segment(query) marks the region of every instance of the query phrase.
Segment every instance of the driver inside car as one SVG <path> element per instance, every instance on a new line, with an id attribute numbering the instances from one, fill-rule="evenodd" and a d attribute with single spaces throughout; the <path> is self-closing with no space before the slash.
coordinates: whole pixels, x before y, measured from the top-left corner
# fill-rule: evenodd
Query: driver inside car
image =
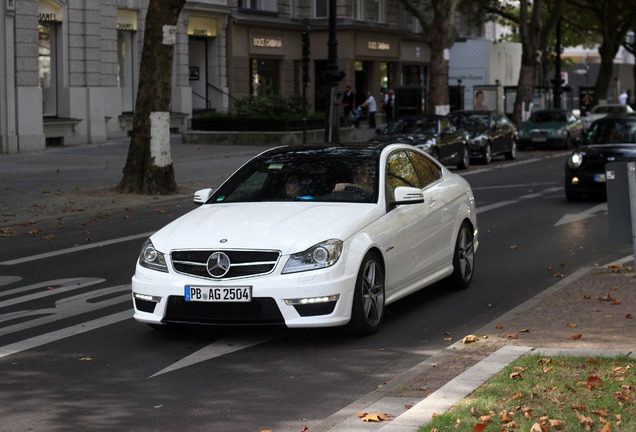
<path id="1" fill-rule="evenodd" d="M 332 192 L 339 192 L 343 191 L 347 188 L 361 189 L 367 196 L 371 197 L 373 194 L 373 179 L 369 167 L 364 164 L 355 165 L 352 171 L 352 183 L 337 183 Z"/>

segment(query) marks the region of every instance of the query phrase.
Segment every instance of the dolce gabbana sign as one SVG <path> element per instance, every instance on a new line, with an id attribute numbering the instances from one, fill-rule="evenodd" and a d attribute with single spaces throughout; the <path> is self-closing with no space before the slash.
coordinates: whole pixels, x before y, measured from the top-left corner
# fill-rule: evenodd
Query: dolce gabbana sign
<path id="1" fill-rule="evenodd" d="M 250 53 L 257 54 L 270 54 L 283 55 L 284 51 L 287 47 L 285 34 L 281 33 L 268 33 L 256 31 L 250 32 L 248 41 Z"/>
<path id="2" fill-rule="evenodd" d="M 278 48 L 282 48 L 283 44 L 282 39 L 269 38 L 263 37 L 252 37 L 252 47 Z"/>
<path id="3" fill-rule="evenodd" d="M 368 49 L 370 50 L 389 51 L 391 48 L 390 43 L 386 42 L 376 41 L 368 41 Z"/>

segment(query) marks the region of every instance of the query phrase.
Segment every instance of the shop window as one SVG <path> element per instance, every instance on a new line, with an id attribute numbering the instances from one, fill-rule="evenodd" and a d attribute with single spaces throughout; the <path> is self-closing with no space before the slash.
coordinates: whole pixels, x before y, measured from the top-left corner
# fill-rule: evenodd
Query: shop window
<path id="1" fill-rule="evenodd" d="M 121 108 L 122 112 L 133 112 L 134 106 L 133 57 L 132 47 L 133 47 L 134 32 L 126 31 L 117 31 L 118 41 L 118 86 L 121 92 Z"/>
<path id="2" fill-rule="evenodd" d="M 42 107 L 44 116 L 57 116 L 58 112 L 57 107 L 58 80 L 57 65 L 57 50 L 56 46 L 57 38 L 57 24 L 54 22 L 45 22 L 39 21 L 39 76 L 40 86 L 42 90 Z"/>
<path id="3" fill-rule="evenodd" d="M 254 58 L 250 60 L 250 94 L 257 97 L 261 96 L 274 95 L 280 94 L 280 82 L 279 61 L 271 59 Z"/>
<path id="4" fill-rule="evenodd" d="M 328 0 L 316 0 L 315 3 L 315 17 L 318 18 L 324 18 L 328 17 Z"/>
<path id="5" fill-rule="evenodd" d="M 277 11 L 277 0 L 242 0 L 242 8 L 262 11 L 275 12 Z"/>

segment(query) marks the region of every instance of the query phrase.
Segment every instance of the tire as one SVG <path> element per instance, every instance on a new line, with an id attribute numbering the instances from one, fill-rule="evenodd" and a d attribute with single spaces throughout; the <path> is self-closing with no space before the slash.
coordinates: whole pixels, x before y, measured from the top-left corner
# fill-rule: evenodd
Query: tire
<path id="1" fill-rule="evenodd" d="M 357 277 L 353 302 L 351 319 L 348 326 L 355 334 L 368 335 L 375 333 L 380 327 L 384 319 L 385 297 L 385 292 L 384 273 L 382 265 L 376 253 L 370 252 L 364 257 Z"/>
<path id="2" fill-rule="evenodd" d="M 515 160 L 517 157 L 517 143 L 515 139 L 513 139 L 512 138 L 510 151 L 506 152 L 505 155 L 506 160 Z"/>
<path id="3" fill-rule="evenodd" d="M 571 136 L 568 134 L 563 140 L 563 148 L 566 149 L 566 150 L 571 148 L 572 147 L 572 143 Z"/>
<path id="4" fill-rule="evenodd" d="M 464 170 L 468 168 L 470 164 L 470 157 L 469 150 L 466 144 L 463 144 L 462 149 L 462 154 L 460 155 L 460 159 L 457 165 L 458 170 L 459 169 Z"/>
<path id="5" fill-rule="evenodd" d="M 488 142 L 483 152 L 482 157 L 482 162 L 485 164 L 490 164 L 492 161 L 492 147 L 490 142 Z"/>
<path id="6" fill-rule="evenodd" d="M 453 257 L 453 273 L 448 277 L 447 281 L 452 288 L 459 289 L 465 289 L 470 285 L 474 272 L 474 264 L 475 258 L 473 229 L 467 221 L 462 223 L 457 236 Z"/>

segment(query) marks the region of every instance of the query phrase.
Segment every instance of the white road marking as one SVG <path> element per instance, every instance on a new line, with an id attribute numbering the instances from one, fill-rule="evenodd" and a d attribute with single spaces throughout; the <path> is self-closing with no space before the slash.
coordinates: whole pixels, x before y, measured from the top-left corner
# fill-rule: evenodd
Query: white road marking
<path id="1" fill-rule="evenodd" d="M 22 277 L 16 276 L 0 276 L 0 286 L 4 285 L 8 285 L 19 281 L 22 280 Z"/>
<path id="2" fill-rule="evenodd" d="M 47 315 L 38 318 L 22 322 L 2 328 L 0 328 L 0 336 L 13 333 L 71 317 L 91 311 L 100 309 L 127 302 L 131 302 L 130 285 L 123 285 L 121 286 L 109 287 L 58 300 L 54 308 L 36 309 L 32 310 L 20 311 L 0 315 L 0 322 L 32 316 L 36 316 Z M 125 294 L 100 301 L 94 301 L 103 296 L 124 291 Z"/>
<path id="3" fill-rule="evenodd" d="M 154 232 L 143 233 L 100 242 L 54 251 L 21 258 L 0 262 L 0 265 L 14 265 L 62 255 L 110 245 L 148 237 L 155 233 Z"/>
<path id="4" fill-rule="evenodd" d="M 252 335 L 243 333 L 239 336 L 230 335 L 224 338 L 220 339 L 185 358 L 158 372 L 149 377 L 149 379 L 160 375 L 166 373 L 218 357 L 276 339 L 282 336 L 282 333 L 276 333 L 266 336 Z"/>
<path id="5" fill-rule="evenodd" d="M 607 213 L 608 209 L 606 201 L 593 207 L 583 211 L 576 214 L 568 214 L 562 217 L 554 226 L 558 226 L 582 220 L 590 218 L 595 217 L 601 212 Z"/>
<path id="6" fill-rule="evenodd" d="M 132 318 L 132 310 L 114 314 L 90 321 L 82 323 L 69 327 L 30 338 L 11 344 L 0 347 L 0 358 L 1 358 L 43 345 L 56 341 L 80 334 Z"/>
<path id="7" fill-rule="evenodd" d="M 104 282 L 106 279 L 96 278 L 71 278 L 67 279 L 61 279 L 48 281 L 6 291 L 0 293 L 0 298 L 8 296 L 38 289 L 42 289 L 41 291 L 2 301 L 2 307 L 4 307 L 38 299 L 53 295 L 87 287 L 93 285 Z M 48 287 L 53 287 L 53 289 L 45 289 Z"/>

